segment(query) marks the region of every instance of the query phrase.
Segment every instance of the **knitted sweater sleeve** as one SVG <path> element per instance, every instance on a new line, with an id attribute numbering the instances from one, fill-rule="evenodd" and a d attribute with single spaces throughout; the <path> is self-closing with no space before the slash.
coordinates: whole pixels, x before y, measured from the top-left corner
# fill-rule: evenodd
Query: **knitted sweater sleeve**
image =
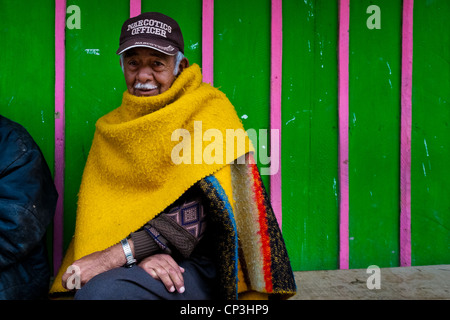
<path id="1" fill-rule="evenodd" d="M 150 255 L 163 252 L 171 255 L 174 249 L 184 257 L 189 257 L 203 235 L 206 226 L 201 199 L 198 197 L 192 200 L 188 200 L 179 206 L 175 206 L 151 220 L 140 230 L 131 234 L 131 239 L 133 240 L 135 251 L 135 258 L 139 261 Z"/>

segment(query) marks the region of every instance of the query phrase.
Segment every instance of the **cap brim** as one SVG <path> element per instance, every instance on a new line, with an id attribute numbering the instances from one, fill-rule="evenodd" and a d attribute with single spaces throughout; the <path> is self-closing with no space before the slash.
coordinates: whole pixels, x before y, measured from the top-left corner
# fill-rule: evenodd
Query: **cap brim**
<path id="1" fill-rule="evenodd" d="M 140 39 L 133 39 L 128 41 L 121 44 L 116 52 L 119 55 L 129 49 L 137 47 L 145 47 L 150 48 L 168 55 L 175 55 L 180 50 L 171 43 L 172 42 L 162 40 L 152 41 L 147 38 Z"/>

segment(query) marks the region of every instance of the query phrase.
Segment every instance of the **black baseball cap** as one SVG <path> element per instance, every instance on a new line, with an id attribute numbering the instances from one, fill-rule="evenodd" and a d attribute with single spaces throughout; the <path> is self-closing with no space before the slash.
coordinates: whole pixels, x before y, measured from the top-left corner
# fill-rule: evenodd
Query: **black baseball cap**
<path id="1" fill-rule="evenodd" d="M 119 44 L 119 48 L 116 53 L 120 55 L 120 54 L 129 49 L 135 47 L 148 47 L 168 55 L 174 55 L 180 50 L 184 55 L 184 42 L 180 27 L 175 20 L 161 13 L 155 12 L 146 12 L 132 18 L 127 19 L 122 26 Z"/>

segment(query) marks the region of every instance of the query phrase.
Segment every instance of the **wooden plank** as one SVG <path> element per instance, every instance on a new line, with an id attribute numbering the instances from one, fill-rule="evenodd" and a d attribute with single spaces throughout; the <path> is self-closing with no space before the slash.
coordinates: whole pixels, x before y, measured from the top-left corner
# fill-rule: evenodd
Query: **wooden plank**
<path id="1" fill-rule="evenodd" d="M 450 152 L 450 23 L 448 16 L 450 9 L 450 2 L 445 0 L 431 1 L 415 0 L 414 5 L 414 46 L 412 98 L 412 109 L 411 176 L 411 230 L 412 254 L 411 261 L 412 265 L 450 263 L 450 196 L 450 169 L 449 164 Z"/>
<path id="2" fill-rule="evenodd" d="M 215 64 L 214 73 L 214 85 L 224 92 L 236 108 L 238 115 L 242 120 L 245 129 L 254 129 L 257 133 L 261 128 L 269 133 L 270 125 L 270 33 L 271 28 L 270 7 L 270 0 L 259 1 L 215 0 L 214 59 Z M 267 154 L 270 142 L 265 139 L 259 139 L 257 148 L 263 150 Z M 263 175 L 262 179 L 266 189 L 270 190 L 269 175 Z M 257 156 L 257 164 L 261 167 L 261 151 Z"/>
<path id="3" fill-rule="evenodd" d="M 214 81 L 214 0 L 203 0 L 202 5 L 202 67 L 203 81 L 212 85 Z"/>
<path id="4" fill-rule="evenodd" d="M 338 138 L 338 123 L 337 108 L 338 98 L 337 63 L 338 3 L 334 1 L 283 1 L 283 70 L 282 93 L 282 166 L 283 234 L 294 270 L 336 269 L 340 263 L 338 253 L 339 247 L 339 213 Z"/>
<path id="5" fill-rule="evenodd" d="M 364 268 L 372 264 L 382 267 L 399 266 L 399 229 L 400 187 L 399 183 L 400 143 L 400 134 L 401 50 L 401 41 L 402 1 L 382 0 L 377 1 L 377 9 L 369 8 L 374 3 L 368 0 L 350 1 L 350 53 L 349 76 L 349 268 Z M 368 28 L 373 23 L 377 25 L 379 21 L 380 28 Z M 373 22 L 372 18 L 381 20 Z"/>
<path id="6" fill-rule="evenodd" d="M 341 0 L 339 10 L 339 107 L 339 180 L 340 200 L 339 245 L 340 243 L 339 262 L 339 269 L 348 269 L 349 265 L 349 170 L 349 143 L 348 139 L 349 93 L 349 33 L 350 11 L 350 5 L 349 0 Z"/>
<path id="7" fill-rule="evenodd" d="M 400 235 L 400 266 L 411 266 L 411 146 L 412 96 L 412 72 L 413 50 L 413 12 L 414 0 L 407 0 L 403 2 L 402 45 L 402 71 L 401 104 L 401 139 L 400 186 L 401 190 Z"/>
<path id="8" fill-rule="evenodd" d="M 270 187 L 271 203 L 280 228 L 282 228 L 282 191 L 281 168 L 281 113 L 282 81 L 282 54 L 283 48 L 282 25 L 282 0 L 272 0 L 271 7 L 271 60 L 270 101 L 270 133 L 271 140 L 270 147 L 271 153 L 270 178 Z M 271 152 L 276 150 L 276 152 Z"/>
<path id="9" fill-rule="evenodd" d="M 16 2 L 2 1 L 0 7 L 0 33 L 2 41 L 2 50 L 0 50 L 0 57 L 3 62 L 0 66 L 0 114 L 24 126 L 29 132 L 41 149 L 52 172 L 54 172 L 54 80 L 55 73 L 54 54 L 55 17 L 54 12 L 54 1 L 26 2 L 26 9 L 34 13 L 27 16 L 27 28 L 18 22 L 23 14 L 23 2 Z"/>
<path id="10" fill-rule="evenodd" d="M 134 17 L 139 15 L 140 13 L 141 15 L 141 0 L 130 0 L 130 17 Z"/>
<path id="11" fill-rule="evenodd" d="M 63 249 L 64 191 L 65 150 L 65 42 L 66 4 L 66 0 L 56 0 L 55 3 L 55 175 L 54 179 L 56 188 L 58 193 L 58 198 L 54 220 L 53 243 L 53 266 L 55 275 L 59 269 L 63 258 Z"/>

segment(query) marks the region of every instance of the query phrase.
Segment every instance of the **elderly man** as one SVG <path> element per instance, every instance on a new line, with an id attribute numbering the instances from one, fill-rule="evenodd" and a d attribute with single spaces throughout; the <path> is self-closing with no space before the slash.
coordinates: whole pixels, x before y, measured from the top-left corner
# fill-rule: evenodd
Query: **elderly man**
<path id="1" fill-rule="evenodd" d="M 83 175 L 79 196 L 75 235 L 50 292 L 78 289 L 75 299 L 212 299 L 265 298 L 269 295 L 285 298 L 295 293 L 295 283 L 284 243 L 252 156 L 252 148 L 248 137 L 244 135 L 245 147 L 240 148 L 219 143 L 226 149 L 212 148 L 189 137 L 196 130 L 216 130 L 216 137 L 227 137 L 227 131 L 244 132 L 242 125 L 232 105 L 222 92 L 203 82 L 199 65 L 190 65 L 184 54 L 184 42 L 179 25 L 171 18 L 159 13 L 144 13 L 126 21 L 122 27 L 118 52 L 127 87 L 120 106 L 98 120 L 93 143 Z M 183 138 L 182 162 L 174 161 L 174 151 L 180 137 Z"/>

